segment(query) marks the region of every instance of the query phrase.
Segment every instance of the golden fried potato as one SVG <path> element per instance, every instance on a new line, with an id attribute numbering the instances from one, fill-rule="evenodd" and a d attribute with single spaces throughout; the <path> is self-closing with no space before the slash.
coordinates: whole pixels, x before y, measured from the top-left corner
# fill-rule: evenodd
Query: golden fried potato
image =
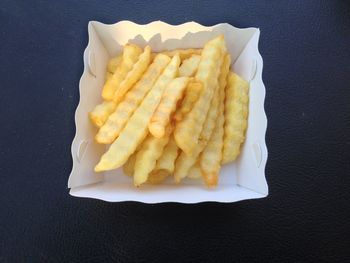
<path id="1" fill-rule="evenodd" d="M 192 56 L 193 55 L 201 55 L 202 49 L 194 49 L 190 48 L 192 49 L 179 49 L 168 51 L 166 51 L 160 52 L 168 56 L 172 57 L 177 54 L 179 54 L 181 61 L 183 61 L 188 58 Z"/>
<path id="2" fill-rule="evenodd" d="M 178 72 L 180 61 L 180 57 L 176 54 L 167 66 L 150 91 L 133 114 L 122 131 L 117 139 L 113 142 L 108 150 L 101 158 L 100 162 L 95 167 L 96 172 L 115 169 L 123 165 L 129 157 L 136 149 L 146 136 L 148 132 L 148 124 L 153 114 L 161 99 L 163 93 L 166 87 L 175 77 Z"/>
<path id="3" fill-rule="evenodd" d="M 225 110 L 224 143 L 223 154 L 223 158 L 222 162 L 227 163 L 236 159 L 240 152 L 240 145 L 244 142 L 245 138 L 245 133 L 247 126 L 248 113 L 249 99 L 248 95 L 249 89 L 249 84 L 235 73 L 230 72 L 228 78 L 228 82 L 226 87 Z"/>
<path id="4" fill-rule="evenodd" d="M 97 127 L 101 127 L 106 121 L 109 115 L 115 110 L 116 104 L 112 101 L 105 101 L 100 104 L 98 104 L 90 113 L 89 111 L 89 116 L 92 123 Z"/>
<path id="5" fill-rule="evenodd" d="M 107 65 L 107 72 L 111 73 L 112 74 L 113 74 L 121 63 L 122 59 L 122 55 L 119 55 L 110 59 Z"/>
<path id="6" fill-rule="evenodd" d="M 113 73 L 107 71 L 105 75 L 105 81 L 108 81 L 113 75 Z"/>
<path id="7" fill-rule="evenodd" d="M 140 55 L 138 61 L 134 64 L 132 68 L 127 74 L 125 78 L 120 84 L 119 88 L 115 91 L 113 100 L 117 103 L 119 103 L 122 99 L 128 90 L 140 79 L 142 75 L 145 71 L 150 63 L 151 53 L 151 48 L 148 46 L 146 46 L 143 53 Z"/>
<path id="8" fill-rule="evenodd" d="M 149 175 L 155 167 L 158 160 L 162 154 L 164 148 L 168 142 L 172 129 L 173 128 L 168 124 L 165 135 L 161 138 L 156 138 L 150 133 L 146 138 L 136 155 L 136 159 L 134 169 L 134 185 L 139 186 L 147 181 Z"/>
<path id="9" fill-rule="evenodd" d="M 191 168 L 196 162 L 200 154 L 205 147 L 211 136 L 216 124 L 217 114 L 219 107 L 219 83 L 217 77 L 214 83 L 214 95 L 211 101 L 209 109 L 204 123 L 203 128 L 199 136 L 198 143 L 195 147 L 191 155 L 186 154 L 185 152 L 181 152 L 179 156 L 176 161 L 174 174 L 175 182 L 179 183 L 183 179 L 188 175 Z M 217 68 L 216 71 L 219 72 L 221 68 Z"/>
<path id="10" fill-rule="evenodd" d="M 203 90 L 200 95 L 200 96 L 189 113 L 184 116 L 184 119 L 178 122 L 174 132 L 177 145 L 188 155 L 192 154 L 198 143 L 199 136 L 203 127 L 210 105 L 211 104 L 207 102 L 212 100 L 215 84 L 219 75 L 219 69 L 220 69 L 224 54 L 226 50 L 223 36 L 222 35 L 208 42 L 205 46 L 202 52 L 202 57 L 195 78 L 203 83 Z"/>
<path id="11" fill-rule="evenodd" d="M 134 172 L 134 168 L 136 159 L 136 152 L 134 153 L 129 157 L 127 161 L 123 166 L 123 171 L 126 175 L 131 176 L 133 176 Z"/>
<path id="12" fill-rule="evenodd" d="M 224 112 L 225 90 L 225 81 L 220 81 L 222 79 L 226 79 L 229 70 L 230 60 L 230 56 L 225 56 L 224 62 L 222 66 L 219 78 L 219 108 L 216 125 L 209 140 L 201 154 L 199 163 L 201 168 L 202 174 L 205 182 L 208 187 L 216 186 L 218 183 L 219 174 L 221 167 L 222 155 L 223 147 L 224 125 L 225 119 Z"/>
<path id="13" fill-rule="evenodd" d="M 197 161 L 197 163 L 194 164 L 189 171 L 188 176 L 186 177 L 193 179 L 197 179 L 202 177 L 202 174 L 200 166 Z"/>
<path id="14" fill-rule="evenodd" d="M 219 109 L 219 100 L 220 102 L 219 93 L 219 87 L 218 82 L 217 80 L 214 89 L 214 95 L 210 104 L 210 107 L 204 123 L 203 128 L 200 135 L 199 136 L 199 141 L 201 141 L 205 143 L 206 144 L 209 140 L 215 127 Z"/>
<path id="15" fill-rule="evenodd" d="M 147 182 L 149 182 L 151 184 L 159 184 L 163 182 L 170 174 L 165 170 L 155 170 L 157 171 L 153 171 L 149 174 Z"/>
<path id="16" fill-rule="evenodd" d="M 150 132 L 154 137 L 159 138 L 163 137 L 165 133 L 165 127 L 169 124 L 171 114 L 175 111 L 178 100 L 181 98 L 189 80 L 189 77 L 181 77 L 173 79 L 167 87 L 164 92 L 161 100 L 155 112 L 154 113 L 148 126 Z"/>
<path id="17" fill-rule="evenodd" d="M 130 117 L 140 104 L 143 99 L 152 87 L 164 69 L 169 63 L 171 59 L 167 56 L 162 54 L 158 54 L 154 60 L 140 80 L 135 85 L 126 95 L 124 100 L 119 103 L 115 110 L 108 118 L 106 122 L 99 130 L 95 138 L 98 143 L 109 144 L 113 142 L 119 135 L 121 131 L 125 126 L 127 122 Z"/>
<path id="18" fill-rule="evenodd" d="M 197 70 L 201 57 L 200 55 L 193 55 L 189 58 L 184 60 L 181 65 L 179 69 L 179 76 L 182 77 L 193 77 L 195 74 Z"/>
<path id="19" fill-rule="evenodd" d="M 231 63 L 231 58 L 230 54 L 226 54 L 224 58 L 224 60 L 221 69 L 219 77 L 219 85 L 220 89 L 222 89 L 225 94 L 225 88 L 227 84 L 227 80 L 230 67 Z M 224 96 L 225 98 L 225 95 Z"/>
<path id="20" fill-rule="evenodd" d="M 156 166 L 154 170 L 156 171 L 161 170 L 167 171 L 168 174 L 172 174 L 174 171 L 175 165 L 175 161 L 179 153 L 179 148 L 178 148 L 174 139 L 172 135 L 171 135 L 168 143 L 163 150 L 163 152 L 161 156 L 157 161 Z"/>
<path id="21" fill-rule="evenodd" d="M 195 148 L 192 154 L 193 155 L 188 155 L 184 152 L 181 152 L 175 162 L 174 177 L 176 183 L 180 183 L 180 181 L 190 174 L 189 173 L 189 172 L 193 165 L 196 163 L 199 156 L 205 146 L 205 142 L 199 142 L 197 146 Z"/>
<path id="22" fill-rule="evenodd" d="M 124 80 L 128 73 L 133 67 L 142 51 L 138 46 L 131 44 L 127 44 L 124 48 L 123 53 L 123 57 L 119 67 L 116 70 L 113 75 L 111 79 L 110 79 L 104 84 L 102 92 L 102 97 L 106 100 L 113 100 L 115 91 L 119 88 L 120 83 Z"/>
<path id="23" fill-rule="evenodd" d="M 195 102 L 197 101 L 203 88 L 203 86 L 200 82 L 194 81 L 190 81 L 186 87 L 184 99 L 182 101 L 180 106 L 176 111 L 174 115 L 174 119 L 177 121 L 181 121 L 183 119 L 184 115 L 191 111 Z"/>

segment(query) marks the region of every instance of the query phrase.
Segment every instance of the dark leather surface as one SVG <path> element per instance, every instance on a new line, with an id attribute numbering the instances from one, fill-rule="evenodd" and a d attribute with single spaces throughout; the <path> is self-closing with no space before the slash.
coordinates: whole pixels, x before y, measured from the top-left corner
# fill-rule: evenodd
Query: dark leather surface
<path id="1" fill-rule="evenodd" d="M 350 228 L 349 224 L 350 182 L 350 2 L 345 1 L 186 1 L 180 4 L 172 1 L 29 1 L 1 0 L 0 5 L 0 196 L 0 262 L 248 262 L 350 262 Z M 266 109 L 268 120 L 267 143 L 270 152 L 266 172 L 271 192 L 268 198 L 229 204 L 205 203 L 194 205 L 169 204 L 149 205 L 131 202 L 113 204 L 100 201 L 70 197 L 66 186 L 71 167 L 70 147 L 74 134 L 74 111 L 78 102 L 78 84 L 83 68 L 82 55 L 87 43 L 87 24 L 89 20 L 98 20 L 108 24 L 125 19 L 140 23 L 161 20 L 175 24 L 194 20 L 206 25 L 227 22 L 239 27 L 258 26 L 261 30 L 260 48 L 264 61 L 263 78 L 267 88 Z"/>

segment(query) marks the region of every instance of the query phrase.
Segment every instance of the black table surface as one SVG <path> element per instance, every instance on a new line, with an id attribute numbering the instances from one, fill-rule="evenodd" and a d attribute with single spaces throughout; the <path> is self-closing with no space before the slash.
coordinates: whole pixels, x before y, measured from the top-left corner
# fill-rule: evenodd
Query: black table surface
<path id="1" fill-rule="evenodd" d="M 350 262 L 350 154 L 350 1 L 344 1 L 139 1 L 32 1 L 1 0 L 0 5 L 0 124 L 0 262 L 252 262 Z M 264 60 L 263 78 L 267 91 L 265 106 L 268 118 L 267 142 L 269 155 L 266 172 L 270 193 L 266 199 L 244 201 L 230 204 L 206 203 L 187 205 L 172 203 L 149 205 L 135 202 L 109 203 L 97 200 L 70 197 L 67 182 L 72 165 L 70 146 L 75 133 L 74 112 L 79 99 L 78 85 L 83 69 L 82 55 L 87 43 L 87 25 L 90 20 L 112 23 L 122 20 L 130 20 L 140 23 L 160 20 L 175 24 L 193 20 L 209 26 L 223 21 L 239 27 L 259 27 L 261 31 L 260 50 Z"/>

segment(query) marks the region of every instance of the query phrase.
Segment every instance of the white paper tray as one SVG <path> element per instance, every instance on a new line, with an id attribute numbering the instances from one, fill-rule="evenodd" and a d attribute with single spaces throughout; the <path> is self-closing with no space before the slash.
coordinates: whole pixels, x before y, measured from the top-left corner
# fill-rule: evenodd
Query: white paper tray
<path id="1" fill-rule="evenodd" d="M 265 89 L 262 79 L 263 60 L 258 50 L 258 44 L 260 32 L 257 28 L 238 29 L 228 24 L 218 24 L 211 27 L 206 27 L 194 22 L 190 22 L 179 25 L 172 25 L 159 21 L 141 25 L 128 21 L 122 21 L 112 25 L 108 25 L 94 21 L 88 23 L 89 42 L 84 54 L 84 71 L 80 81 L 80 101 L 75 112 L 76 134 L 71 147 L 73 166 L 68 182 L 71 195 L 79 197 L 88 197 L 112 202 L 127 201 L 138 201 L 148 203 L 175 202 L 186 203 L 194 203 L 207 201 L 228 202 L 234 202 L 242 200 L 266 197 L 268 193 L 268 187 L 265 177 L 265 168 L 268 154 L 265 139 L 267 120 L 264 109 Z M 105 146 L 95 143 L 93 139 L 97 131 L 89 122 L 87 114 L 97 104 L 101 102 L 101 88 L 105 80 L 106 65 L 109 58 L 121 52 L 123 45 L 129 42 L 143 46 L 147 44 L 151 46 L 153 51 L 171 50 L 177 48 L 201 48 L 206 42 L 220 34 L 224 34 L 228 50 L 232 57 L 232 66 L 235 72 L 250 82 L 250 95 L 248 126 L 246 137 L 240 157 L 233 163 L 224 166 L 221 171 L 219 184 L 216 189 L 207 189 L 199 179 L 195 181 L 187 179 L 180 185 L 176 185 L 170 180 L 159 186 L 145 185 L 138 189 L 134 187 L 130 178 L 122 174 L 122 169 L 101 173 L 94 173 L 94 167 L 105 150 Z"/>

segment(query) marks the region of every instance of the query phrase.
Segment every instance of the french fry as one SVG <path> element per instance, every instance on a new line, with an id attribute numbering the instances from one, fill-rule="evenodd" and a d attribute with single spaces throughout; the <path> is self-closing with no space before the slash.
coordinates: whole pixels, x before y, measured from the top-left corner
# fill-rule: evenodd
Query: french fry
<path id="1" fill-rule="evenodd" d="M 166 51 L 160 52 L 170 57 L 172 57 L 178 53 L 180 57 L 181 61 L 182 61 L 192 56 L 193 55 L 201 55 L 202 49 L 196 49 L 190 48 L 192 49 L 179 49 L 168 51 Z"/>
<path id="2" fill-rule="evenodd" d="M 204 123 L 203 128 L 199 136 L 198 143 L 193 150 L 191 155 L 186 154 L 185 152 L 181 152 L 179 156 L 176 161 L 174 174 L 175 182 L 178 183 L 188 175 L 191 168 L 196 162 L 200 154 L 205 147 L 211 136 L 216 124 L 217 115 L 219 104 L 219 85 L 218 78 L 216 78 L 214 84 L 214 94 L 210 104 L 210 108 L 209 109 Z M 220 72 L 220 68 L 216 68 L 216 72 Z"/>
<path id="3" fill-rule="evenodd" d="M 175 165 L 175 161 L 179 153 L 179 148 L 178 148 L 174 139 L 172 135 L 171 134 L 168 144 L 164 147 L 162 155 L 157 161 L 155 169 L 155 171 L 162 170 L 166 171 L 168 174 L 172 174 L 174 171 Z"/>
<path id="4" fill-rule="evenodd" d="M 214 89 L 214 95 L 211 102 L 210 107 L 207 114 L 203 128 L 199 137 L 199 141 L 203 141 L 205 145 L 208 142 L 216 125 L 216 121 L 218 116 L 220 98 L 219 97 L 219 85 L 217 80 L 216 82 L 216 86 Z"/>
<path id="5" fill-rule="evenodd" d="M 106 121 L 109 115 L 114 111 L 116 106 L 114 102 L 112 101 L 105 101 L 100 104 L 96 106 L 95 107 L 90 113 L 89 111 L 89 116 L 92 123 L 97 127 L 101 127 Z"/>
<path id="6" fill-rule="evenodd" d="M 107 71 L 105 76 L 105 80 L 108 81 L 113 75 L 113 73 L 112 73 L 108 71 Z"/>
<path id="7" fill-rule="evenodd" d="M 174 178 L 176 183 L 178 183 L 188 175 L 191 168 L 196 162 L 201 152 L 205 146 L 205 143 L 200 141 L 193 151 L 192 155 L 188 156 L 185 152 L 181 152 L 175 162 Z"/>
<path id="8" fill-rule="evenodd" d="M 156 138 L 150 133 L 146 138 L 136 155 L 136 159 L 134 169 L 134 185 L 139 186 L 147 181 L 149 175 L 152 171 L 156 165 L 157 159 L 159 159 L 162 154 L 164 148 L 168 142 L 172 129 L 171 125 L 168 124 L 166 134 L 161 138 Z"/>
<path id="9" fill-rule="evenodd" d="M 189 80 L 189 77 L 179 77 L 172 80 L 165 90 L 158 106 L 152 117 L 150 122 L 148 126 L 150 132 L 154 137 L 159 138 L 163 137 L 165 133 L 165 129 L 168 124 L 170 120 L 170 115 L 176 110 L 177 101 L 181 98 Z"/>
<path id="10" fill-rule="evenodd" d="M 224 125 L 225 118 L 224 113 L 224 108 L 226 79 L 229 71 L 230 61 L 230 56 L 226 55 L 223 63 L 221 69 L 219 79 L 219 109 L 215 128 L 211 135 L 210 139 L 201 154 L 199 162 L 203 177 L 205 182 L 208 187 L 216 186 L 218 183 L 219 174 L 221 167 L 222 155 L 223 147 Z"/>
<path id="11" fill-rule="evenodd" d="M 200 168 L 200 166 L 197 161 L 197 163 L 194 164 L 189 171 L 188 176 L 186 177 L 193 179 L 197 179 L 202 177 L 202 172 Z"/>
<path id="12" fill-rule="evenodd" d="M 134 168 L 136 159 L 136 152 L 134 153 L 129 157 L 127 161 L 123 166 L 123 171 L 126 175 L 131 176 L 133 176 L 134 172 Z"/>
<path id="13" fill-rule="evenodd" d="M 200 55 L 193 55 L 189 58 L 184 60 L 181 65 L 179 69 L 179 76 L 182 77 L 193 77 L 195 74 L 197 70 L 201 57 Z"/>
<path id="14" fill-rule="evenodd" d="M 159 184 L 163 182 L 170 174 L 165 170 L 156 170 L 158 171 L 153 171 L 149 174 L 147 182 L 151 183 L 152 184 Z"/>
<path id="15" fill-rule="evenodd" d="M 200 160 L 200 164 L 203 176 L 205 182 L 208 187 L 216 186 L 218 183 L 219 174 L 221 167 L 222 154 L 223 142 L 224 126 L 223 128 L 224 120 L 224 115 L 218 117 L 217 124 L 213 132 L 210 140 L 201 154 Z"/>
<path id="16" fill-rule="evenodd" d="M 203 86 L 203 90 L 200 95 L 200 96 L 189 113 L 185 115 L 183 120 L 177 123 L 174 133 L 177 144 L 187 155 L 191 155 L 195 149 L 209 109 L 210 103 L 207 102 L 212 100 L 215 84 L 217 81 L 219 71 L 215 70 L 221 67 L 222 60 L 225 50 L 225 44 L 223 36 L 219 36 L 206 44 L 202 52 L 202 58 L 199 64 L 195 79 L 202 82 Z"/>
<path id="17" fill-rule="evenodd" d="M 224 60 L 221 69 L 219 77 L 219 86 L 221 90 L 225 93 L 225 88 L 227 84 L 227 80 L 230 66 L 231 62 L 231 58 L 230 54 L 226 54 L 224 58 Z M 222 95 L 225 97 L 225 94 Z"/>
<path id="18" fill-rule="evenodd" d="M 152 87 L 165 68 L 169 63 L 171 59 L 167 56 L 162 54 L 158 54 L 154 60 L 140 80 L 135 85 L 126 95 L 124 100 L 119 103 L 115 110 L 108 118 L 106 122 L 100 129 L 97 134 L 95 138 L 98 143 L 109 144 L 113 142 L 119 135 L 121 131 L 125 126 L 128 120 L 140 104 L 143 99 Z"/>
<path id="19" fill-rule="evenodd" d="M 248 98 L 249 84 L 236 74 L 230 71 L 228 78 L 226 89 L 225 108 L 224 144 L 223 153 L 223 158 L 222 163 L 227 163 L 236 159 L 240 152 L 240 145 L 244 142 L 245 138 L 245 133 L 247 126 L 248 110 L 249 96 Z"/>
<path id="20" fill-rule="evenodd" d="M 127 74 L 125 78 L 120 84 L 119 88 L 117 88 L 114 94 L 114 98 L 113 100 L 117 103 L 119 103 L 122 99 L 126 93 L 141 77 L 147 68 L 150 62 L 151 54 L 151 48 L 148 46 L 146 46 L 143 53 L 140 55 L 138 61 L 134 64 L 132 68 Z"/>
<path id="21" fill-rule="evenodd" d="M 110 59 L 107 65 L 107 72 L 109 72 L 113 74 L 116 70 L 120 64 L 122 60 L 122 55 L 119 55 Z"/>
<path id="22" fill-rule="evenodd" d="M 97 172 L 115 169 L 123 165 L 146 136 L 148 132 L 148 124 L 153 114 L 161 99 L 163 93 L 166 87 L 177 74 L 180 62 L 180 57 L 176 54 L 167 66 L 150 91 L 133 114 L 122 131 L 117 139 L 113 142 L 108 150 L 101 158 L 100 162 L 95 167 L 95 171 Z"/>
<path id="23" fill-rule="evenodd" d="M 123 81 L 127 74 L 132 68 L 138 59 L 139 55 L 143 52 L 142 51 L 138 46 L 131 44 L 126 44 L 123 50 L 123 57 L 119 67 L 117 68 L 112 77 L 112 78 L 107 81 L 103 87 L 102 93 L 102 97 L 106 100 L 112 100 L 114 96 L 115 91 L 119 88 L 120 83 Z"/>
<path id="24" fill-rule="evenodd" d="M 180 106 L 176 111 L 174 115 L 174 119 L 177 121 L 181 121 L 183 119 L 184 115 L 191 111 L 195 102 L 197 101 L 203 88 L 203 86 L 200 82 L 194 81 L 190 81 L 187 86 L 186 90 L 185 91 L 185 95 L 183 101 L 182 101 Z"/>

